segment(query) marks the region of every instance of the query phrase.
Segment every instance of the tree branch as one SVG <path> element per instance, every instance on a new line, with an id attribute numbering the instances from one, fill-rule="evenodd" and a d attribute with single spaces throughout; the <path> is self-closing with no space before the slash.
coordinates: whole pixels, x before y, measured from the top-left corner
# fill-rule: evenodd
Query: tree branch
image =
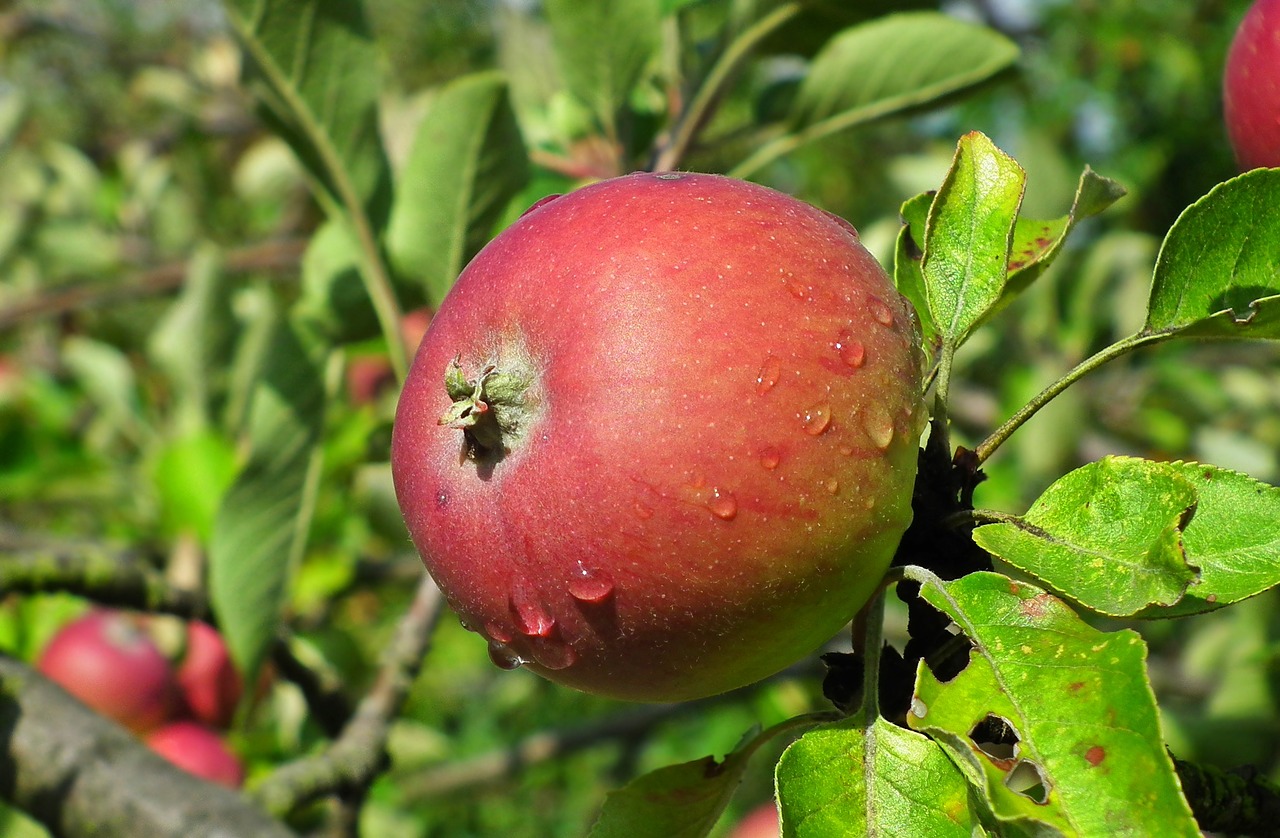
<path id="1" fill-rule="evenodd" d="M 206 782 L 171 765 L 123 728 L 85 707 L 57 686 L 17 660 L 0 655 L 0 793 L 44 824 L 54 836 L 90 836 L 109 838 L 145 835 L 157 838 L 224 838 L 229 835 L 251 835 L 260 838 L 285 838 L 294 834 L 232 790 Z"/>
<path id="2" fill-rule="evenodd" d="M 282 816 L 311 801 L 333 794 L 349 797 L 360 797 L 387 763 L 386 744 L 392 721 L 398 715 L 429 648 L 434 628 L 444 610 L 442 595 L 432 579 L 424 573 L 415 598 L 398 626 L 374 685 L 358 706 L 353 717 L 341 734 L 325 752 L 283 766 L 254 790 L 254 796 L 270 813 Z"/>

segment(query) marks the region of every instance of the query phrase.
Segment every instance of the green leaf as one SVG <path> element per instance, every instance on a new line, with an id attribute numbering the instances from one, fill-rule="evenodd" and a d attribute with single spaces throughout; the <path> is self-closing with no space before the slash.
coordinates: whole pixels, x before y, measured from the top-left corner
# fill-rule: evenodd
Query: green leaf
<path id="1" fill-rule="evenodd" d="M 360 251 L 353 231 L 340 217 L 325 222 L 311 237 L 301 262 L 301 280 L 302 292 L 295 309 L 295 315 L 304 318 L 333 342 L 346 343 L 367 339 L 378 334 L 378 321 L 360 273 Z"/>
<path id="2" fill-rule="evenodd" d="M 996 306 L 987 313 L 987 318 L 1004 307 L 1033 282 L 1049 267 L 1060 253 L 1068 235 L 1080 221 L 1102 212 L 1126 194 L 1126 190 L 1118 183 L 1095 173 L 1087 166 L 1080 177 L 1072 205 L 1067 215 L 1056 219 L 1045 220 L 1018 218 L 1015 226 L 1010 256 L 1008 281 Z"/>
<path id="3" fill-rule="evenodd" d="M 974 785 L 984 792 L 996 817 L 1014 827 L 1040 834 L 1200 836 L 1162 741 L 1154 697 L 1145 672 L 1146 644 L 1131 630 L 1103 634 L 1082 621 L 1060 600 L 1034 586 L 982 571 L 945 583 L 931 575 L 921 589 L 922 598 L 949 616 L 973 645 L 966 668 L 943 683 L 922 663 L 907 723 L 935 739 Z"/>
<path id="4" fill-rule="evenodd" d="M 1221 183 L 1182 213 L 1164 240 L 1156 264 L 1144 334 L 1176 333 L 1195 337 L 1280 339 L 1280 210 L 1280 169 L 1259 169 Z"/>
<path id="5" fill-rule="evenodd" d="M 155 461 L 153 473 L 165 530 L 171 535 L 194 533 L 204 545 L 209 542 L 217 510 L 236 473 L 236 459 L 234 447 L 223 437 L 210 431 L 202 431 L 166 444 Z"/>
<path id="6" fill-rule="evenodd" d="M 935 348 L 940 339 L 937 327 L 933 321 L 929 311 L 925 282 L 922 270 L 923 245 L 928 214 L 935 193 L 921 193 L 901 205 L 900 214 L 903 224 L 896 241 L 894 267 L 894 279 L 897 289 L 913 304 L 921 327 L 923 345 L 929 350 Z M 927 355 L 931 357 L 933 351 L 927 351 Z"/>
<path id="7" fill-rule="evenodd" d="M 803 131 L 811 139 L 941 99 L 987 79 L 1010 66 L 1019 56 L 1018 46 L 995 31 L 934 12 L 891 14 L 848 29 L 836 36 L 819 52 L 798 91 L 792 113 L 792 131 Z"/>
<path id="8" fill-rule="evenodd" d="M 334 205 L 352 209 L 363 207 L 378 228 L 384 220 L 390 197 L 390 173 L 379 135 L 377 113 L 379 55 L 360 0 L 225 0 L 229 19 L 244 47 L 252 73 L 251 87 L 266 107 L 265 115 L 291 147 Z"/>
<path id="9" fill-rule="evenodd" d="M 1077 469 L 1055 481 L 1020 519 L 978 527 L 973 533 L 976 544 L 1095 611 L 1115 616 L 1129 616 L 1149 605 L 1169 605 L 1178 601 L 1198 575 L 1183 551 L 1183 529 L 1196 507 L 1198 495 L 1192 480 L 1155 462 L 1129 457 L 1109 457 Z"/>
<path id="10" fill-rule="evenodd" d="M 1018 164 L 979 132 L 971 132 L 960 139 L 953 164 L 930 207 L 924 241 L 923 270 L 930 314 L 948 344 L 957 347 L 1000 298 L 1006 284 L 1013 231 L 1025 184 L 1025 174 Z"/>
<path id="11" fill-rule="evenodd" d="M 1158 464 L 1161 468 L 1190 482 L 1197 492 L 1198 502 L 1194 516 L 1183 532 L 1183 541 L 1188 562 L 1200 569 L 1199 579 L 1188 588 L 1186 596 L 1172 607 L 1145 611 L 1139 617 L 1168 617 L 1209 611 L 1244 599 L 1280 584 L 1280 489 L 1239 473 L 1209 465 L 1179 462 Z"/>
<path id="12" fill-rule="evenodd" d="M 590 831 L 589 838 L 699 838 L 708 834 L 717 822 L 742 779 L 750 758 L 759 748 L 779 735 L 813 723 L 804 717 L 796 717 L 748 738 L 721 762 L 709 757 L 658 769 L 642 776 L 606 796 L 599 818 Z"/>
<path id="13" fill-rule="evenodd" d="M 590 106 L 610 137 L 616 136 L 616 119 L 649 62 L 656 54 L 660 45 L 662 6 L 661 0 L 614 0 L 584 3 L 579 0 L 545 0 L 544 9 L 551 28 L 557 62 L 567 89 Z"/>
<path id="14" fill-rule="evenodd" d="M 438 306 L 464 264 L 487 242 L 509 199 L 523 188 L 529 177 L 528 156 L 509 99 L 507 82 L 499 72 L 485 72 L 464 77 L 444 87 L 421 122 L 400 178 L 387 238 L 389 257 L 400 273 L 421 283 L 431 304 Z"/>
<path id="15" fill-rule="evenodd" d="M 969 789 L 964 777 L 937 744 L 917 733 L 898 727 L 877 716 L 868 731 L 861 719 L 846 720 L 809 731 L 784 751 L 776 771 L 783 835 L 798 838 L 823 838 L 829 836 L 891 834 L 966 838 L 985 834 L 968 806 Z"/>
<path id="16" fill-rule="evenodd" d="M 235 662 L 249 676 L 256 672 L 275 633 L 291 576 L 305 545 L 314 503 L 314 484 L 318 474 L 320 443 L 326 397 L 323 354 L 311 337 L 289 320 L 278 320 L 253 394 L 248 417 L 248 459 L 222 502 L 215 518 L 210 550 L 210 591 L 212 603 Z"/>

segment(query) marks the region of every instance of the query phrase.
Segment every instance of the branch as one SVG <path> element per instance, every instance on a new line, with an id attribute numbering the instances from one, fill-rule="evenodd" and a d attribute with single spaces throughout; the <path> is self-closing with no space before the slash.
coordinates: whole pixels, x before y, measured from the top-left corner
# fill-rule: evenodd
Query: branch
<path id="1" fill-rule="evenodd" d="M 294 834 L 246 801 L 240 793 L 201 780 L 171 765 L 123 728 L 93 712 L 27 666 L 7 656 L 0 656 L 0 786 L 9 800 L 44 824 L 54 836 L 90 836 L 109 838 L 145 835 L 157 838 L 214 838 L 231 835 L 283 838 Z"/>
<path id="2" fill-rule="evenodd" d="M 374 685 L 356 709 L 355 715 L 340 735 L 325 752 L 283 766 L 254 790 L 255 798 L 271 813 L 282 816 L 309 802 L 331 794 L 347 797 L 360 797 L 387 764 L 386 744 L 392 722 L 399 713 L 429 649 L 434 628 L 444 610 L 442 595 L 432 579 L 424 573 L 414 599 L 398 627 Z"/>

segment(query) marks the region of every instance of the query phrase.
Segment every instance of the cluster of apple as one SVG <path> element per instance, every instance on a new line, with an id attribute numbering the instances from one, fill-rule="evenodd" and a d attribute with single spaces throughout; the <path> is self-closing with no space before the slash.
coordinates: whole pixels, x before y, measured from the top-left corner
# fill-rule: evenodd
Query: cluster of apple
<path id="1" fill-rule="evenodd" d="M 193 621 L 183 625 L 184 642 L 174 661 L 164 654 L 142 617 L 116 610 L 98 609 L 65 625 L 45 648 L 37 664 L 40 671 L 90 707 L 142 737 L 152 749 L 189 773 L 234 788 L 243 782 L 243 766 L 221 737 L 235 714 L 242 692 L 242 683 L 219 633 L 205 622 Z"/>

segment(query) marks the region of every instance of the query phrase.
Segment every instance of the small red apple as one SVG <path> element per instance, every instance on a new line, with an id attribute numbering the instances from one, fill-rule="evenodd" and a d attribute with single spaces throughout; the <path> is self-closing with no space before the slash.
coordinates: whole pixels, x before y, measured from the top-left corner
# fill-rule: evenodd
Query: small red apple
<path id="1" fill-rule="evenodd" d="M 734 828 L 729 834 L 727 838 L 779 838 L 780 834 L 779 814 L 775 803 L 771 801 L 760 805 L 747 814 Z"/>
<path id="2" fill-rule="evenodd" d="M 1224 117 L 1230 141 L 1242 170 L 1264 167 L 1280 167 L 1280 0 L 1257 0 L 1248 11 L 1237 30 L 1228 53 L 1223 79 Z"/>
<path id="3" fill-rule="evenodd" d="M 427 566 L 461 619 L 488 638 L 492 660 L 507 668 L 523 664 L 554 681 L 597 694 L 635 700 L 672 701 L 716 694 L 769 676 L 820 646 L 852 618 L 878 584 L 907 525 L 921 423 L 921 355 L 913 311 L 846 222 L 773 190 L 719 175 L 641 173 L 600 182 L 546 203 L 518 219 L 469 263 L 437 314 L 409 373 L 396 416 L 392 446 L 393 478 L 409 531 Z"/>
<path id="4" fill-rule="evenodd" d="M 170 664 L 147 633 L 132 616 L 116 611 L 96 610 L 62 627 L 45 649 L 37 664 L 39 670 L 90 707 L 136 732 L 143 733 L 160 725 L 168 718 L 175 700 L 175 682 Z"/>
<path id="5" fill-rule="evenodd" d="M 188 626 L 185 652 L 176 672 L 177 684 L 186 709 L 194 719 L 212 727 L 225 729 L 231 722 L 242 694 L 242 682 L 221 636 L 214 628 L 204 622 L 192 621 Z"/>
<path id="6" fill-rule="evenodd" d="M 372 403 L 395 382 L 395 377 L 389 358 L 384 354 L 357 355 L 348 361 L 346 372 L 347 390 L 353 403 L 359 405 Z M 400 325 L 401 338 L 411 357 L 418 347 L 431 321 L 432 314 L 430 308 L 419 308 L 410 311 L 403 316 Z"/>
<path id="7" fill-rule="evenodd" d="M 151 748 L 177 766 L 201 778 L 236 789 L 243 783 L 243 768 L 239 760 L 227 747 L 217 732 L 194 722 L 178 721 L 164 726 L 151 733 L 146 740 Z"/>

